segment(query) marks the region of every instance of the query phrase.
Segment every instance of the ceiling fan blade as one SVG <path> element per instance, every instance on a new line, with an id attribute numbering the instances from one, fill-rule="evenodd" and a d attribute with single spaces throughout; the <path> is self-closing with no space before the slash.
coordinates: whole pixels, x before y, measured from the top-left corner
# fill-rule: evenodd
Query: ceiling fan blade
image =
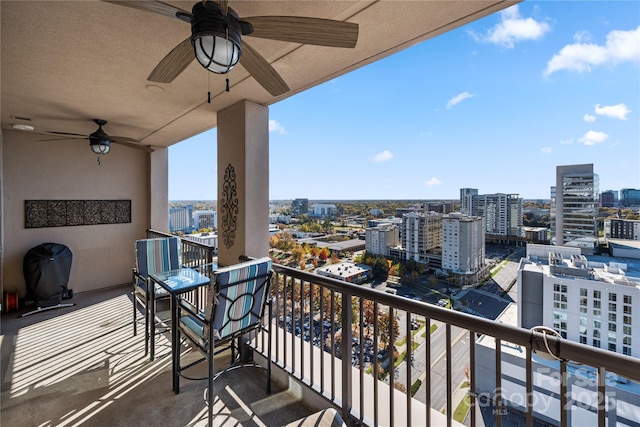
<path id="1" fill-rule="evenodd" d="M 132 138 L 119 136 L 109 136 L 109 139 L 113 142 L 123 142 L 136 144 L 140 144 L 140 141 L 137 140 Z"/>
<path id="2" fill-rule="evenodd" d="M 82 137 L 71 135 L 64 137 L 52 138 L 48 139 L 36 140 L 39 142 L 52 141 L 56 141 L 81 139 L 89 140 L 89 137 L 86 136 Z M 50 132 L 48 133 L 52 133 L 54 132 Z"/>
<path id="3" fill-rule="evenodd" d="M 111 139 L 111 143 L 113 143 L 126 146 L 132 148 L 142 150 L 149 153 L 155 151 L 154 149 L 149 146 L 142 145 L 140 144 L 132 143 L 122 139 Z M 116 138 L 118 137 L 113 137 Z"/>
<path id="4" fill-rule="evenodd" d="M 274 68 L 256 51 L 245 41 L 243 41 L 243 50 L 240 59 L 241 64 L 271 95 L 276 96 L 283 94 L 291 90 L 286 83 Z"/>
<path id="5" fill-rule="evenodd" d="M 164 16 L 175 17 L 190 23 L 192 17 L 191 13 L 171 5 L 164 3 L 160 1 L 150 0 L 119 1 L 116 0 L 103 0 L 101 1 L 114 4 L 154 13 L 159 14 Z"/>
<path id="6" fill-rule="evenodd" d="M 253 25 L 253 32 L 247 36 L 307 44 L 335 47 L 354 48 L 357 42 L 359 28 L 358 24 L 354 23 L 318 18 L 290 16 L 262 16 L 258 17 L 244 17 L 240 19 Z"/>
<path id="7" fill-rule="evenodd" d="M 45 133 L 49 134 L 58 135 L 67 137 L 84 138 L 88 138 L 88 135 L 85 135 L 73 133 L 63 132 L 48 131 Z"/>
<path id="8" fill-rule="evenodd" d="M 195 57 L 191 44 L 190 37 L 180 43 L 170 52 L 165 56 L 149 75 L 147 79 L 150 81 L 161 83 L 170 83 L 191 64 Z"/>

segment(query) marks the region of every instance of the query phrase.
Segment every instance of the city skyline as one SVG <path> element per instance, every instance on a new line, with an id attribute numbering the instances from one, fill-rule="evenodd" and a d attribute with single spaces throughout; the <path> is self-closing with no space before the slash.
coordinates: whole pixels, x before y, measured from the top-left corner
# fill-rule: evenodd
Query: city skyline
<path id="1" fill-rule="evenodd" d="M 427 41 L 270 106 L 270 199 L 353 200 L 458 199 L 460 188 L 477 188 L 480 194 L 514 193 L 525 199 L 549 199 L 557 165 L 592 164 L 600 179 L 600 191 L 640 187 L 640 4 L 633 2 L 531 2 L 523 3 Z M 212 200 L 216 198 L 216 129 L 169 147 L 169 200 Z"/>

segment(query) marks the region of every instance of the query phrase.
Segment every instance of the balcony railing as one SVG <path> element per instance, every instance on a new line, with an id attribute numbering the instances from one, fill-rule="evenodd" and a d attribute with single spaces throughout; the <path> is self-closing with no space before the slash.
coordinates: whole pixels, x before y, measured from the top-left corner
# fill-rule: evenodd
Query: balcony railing
<path id="1" fill-rule="evenodd" d="M 468 399 L 469 426 L 482 425 L 478 416 L 491 417 L 489 424 L 500 426 L 507 416 L 519 416 L 531 427 L 536 417 L 549 423 L 564 426 L 579 422 L 604 427 L 607 421 L 640 419 L 639 387 L 634 381 L 640 381 L 640 359 L 631 357 L 425 303 L 280 265 L 274 264 L 272 336 L 272 361 L 291 376 L 341 410 L 341 416 L 351 424 L 374 425 L 454 425 L 458 401 Z M 255 349 L 266 357 L 269 338 L 264 334 L 254 341 Z M 193 260 L 195 266 L 206 263 L 208 252 L 203 248 L 203 261 Z M 188 249 L 207 246 L 183 240 Z"/>

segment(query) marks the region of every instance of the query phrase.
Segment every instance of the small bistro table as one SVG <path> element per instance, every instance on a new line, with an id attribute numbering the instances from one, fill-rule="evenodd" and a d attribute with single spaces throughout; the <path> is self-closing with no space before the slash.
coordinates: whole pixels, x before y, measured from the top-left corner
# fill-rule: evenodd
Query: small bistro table
<path id="1" fill-rule="evenodd" d="M 179 295 L 195 290 L 200 287 L 209 285 L 210 281 L 209 277 L 191 268 L 185 267 L 178 269 L 149 275 L 151 295 L 151 301 L 154 301 L 155 295 L 155 282 L 171 295 L 171 333 L 173 392 L 179 393 L 178 367 L 180 354 L 180 344 L 178 341 L 178 334 L 176 330 L 178 322 L 177 316 L 178 312 L 177 307 L 177 299 Z M 152 326 L 151 337 L 151 359 L 154 359 L 155 333 L 155 328 Z M 206 266 L 215 270 L 217 265 L 209 264 Z M 153 325 L 155 319 L 151 319 L 151 325 Z M 155 316 L 155 312 L 151 315 Z"/>

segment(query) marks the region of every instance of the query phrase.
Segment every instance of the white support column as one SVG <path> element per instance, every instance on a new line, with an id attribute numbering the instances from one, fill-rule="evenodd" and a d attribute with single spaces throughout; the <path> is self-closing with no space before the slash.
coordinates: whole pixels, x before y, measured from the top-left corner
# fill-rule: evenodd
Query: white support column
<path id="1" fill-rule="evenodd" d="M 149 210 L 149 225 L 152 229 L 165 232 L 168 232 L 168 208 L 169 204 L 168 199 L 168 149 L 165 147 L 154 147 L 155 151 L 149 154 L 148 177 L 149 175 L 149 198 L 148 202 Z"/>
<path id="2" fill-rule="evenodd" d="M 269 149 L 268 108 L 248 101 L 241 101 L 219 112 L 217 117 L 218 129 L 218 184 L 217 194 L 219 265 L 224 266 L 237 263 L 240 256 L 260 257 L 268 255 L 268 246 L 269 172 Z"/>

